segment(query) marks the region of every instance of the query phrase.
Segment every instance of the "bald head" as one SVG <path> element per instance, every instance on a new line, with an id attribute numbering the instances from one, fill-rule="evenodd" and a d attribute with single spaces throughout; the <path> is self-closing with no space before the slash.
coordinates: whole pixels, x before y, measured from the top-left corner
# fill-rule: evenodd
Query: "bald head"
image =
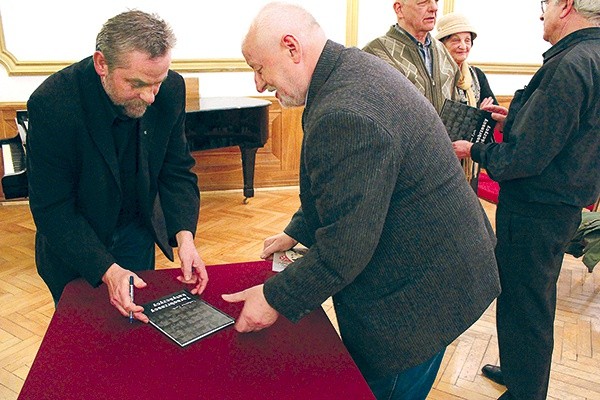
<path id="1" fill-rule="evenodd" d="M 254 69 L 256 87 L 259 92 L 277 90 L 277 97 L 284 106 L 295 106 L 302 105 L 315 67 L 327 40 L 324 32 L 313 16 L 301 7 L 285 3 L 270 3 L 261 9 L 251 24 L 248 32 L 242 44 L 242 51 L 247 63 Z"/>
<path id="2" fill-rule="evenodd" d="M 250 27 L 243 44 L 243 48 L 251 39 L 257 39 L 261 44 L 274 46 L 278 44 L 283 35 L 290 34 L 303 39 L 314 39 L 320 36 L 325 37 L 321 27 L 311 14 L 301 7 L 296 5 L 278 2 L 268 4 L 261 9 L 253 21 Z"/>

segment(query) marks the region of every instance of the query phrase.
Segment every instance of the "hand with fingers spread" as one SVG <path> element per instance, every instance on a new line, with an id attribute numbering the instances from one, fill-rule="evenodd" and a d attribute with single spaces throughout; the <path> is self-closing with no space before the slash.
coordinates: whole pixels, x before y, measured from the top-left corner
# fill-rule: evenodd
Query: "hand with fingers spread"
<path id="1" fill-rule="evenodd" d="M 143 307 L 138 305 L 131 301 L 129 290 L 129 278 L 133 275 L 135 288 L 141 289 L 148 285 L 133 272 L 123 268 L 114 262 L 102 277 L 102 281 L 107 285 L 110 303 L 124 316 L 129 316 L 129 311 L 133 312 L 133 317 L 145 323 L 148 323 L 148 317 L 143 312 Z"/>
<path id="2" fill-rule="evenodd" d="M 266 259 L 272 259 L 272 255 L 276 252 L 281 251 L 285 251 L 290 249 L 296 245 L 299 242 L 283 232 L 276 235 L 269 237 L 264 241 L 263 250 L 259 258 Z"/>
<path id="3" fill-rule="evenodd" d="M 232 303 L 241 302 L 245 302 L 241 313 L 234 326 L 237 331 L 242 333 L 262 330 L 272 325 L 277 320 L 279 313 L 268 304 L 264 295 L 263 288 L 264 285 L 258 285 L 240 292 L 232 294 L 223 294 L 222 297 L 225 301 Z"/>
<path id="4" fill-rule="evenodd" d="M 199 294 L 203 292 L 208 282 L 208 275 L 206 270 L 204 261 L 201 258 L 194 244 L 192 232 L 186 231 L 179 231 L 176 236 L 178 244 L 178 253 L 181 265 L 182 275 L 178 276 L 177 278 L 180 282 L 188 284 L 195 284 L 195 287 L 191 291 L 192 294 Z"/>

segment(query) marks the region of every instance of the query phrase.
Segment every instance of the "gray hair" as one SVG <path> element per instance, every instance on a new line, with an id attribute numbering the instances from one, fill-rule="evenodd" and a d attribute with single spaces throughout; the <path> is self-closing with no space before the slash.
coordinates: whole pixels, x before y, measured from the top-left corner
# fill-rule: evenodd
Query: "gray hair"
<path id="1" fill-rule="evenodd" d="M 573 3 L 575 10 L 591 23 L 597 26 L 600 26 L 600 2 L 597 0 L 574 0 Z"/>
<path id="2" fill-rule="evenodd" d="M 96 50 L 102 52 L 110 70 L 120 66 L 122 55 L 132 51 L 138 51 L 147 54 L 152 58 L 161 57 L 165 55 L 175 46 L 176 38 L 170 26 L 156 14 L 150 14 L 136 10 L 131 10 L 114 16 L 105 22 L 96 39 Z"/>

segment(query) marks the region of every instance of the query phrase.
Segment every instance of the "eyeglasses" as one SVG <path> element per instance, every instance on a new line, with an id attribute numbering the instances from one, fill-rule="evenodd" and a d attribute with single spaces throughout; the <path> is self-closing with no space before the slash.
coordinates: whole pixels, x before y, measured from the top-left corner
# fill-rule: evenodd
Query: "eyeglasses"
<path id="1" fill-rule="evenodd" d="M 549 0 L 542 0 L 541 3 L 541 8 L 543 15 L 546 11 Z"/>

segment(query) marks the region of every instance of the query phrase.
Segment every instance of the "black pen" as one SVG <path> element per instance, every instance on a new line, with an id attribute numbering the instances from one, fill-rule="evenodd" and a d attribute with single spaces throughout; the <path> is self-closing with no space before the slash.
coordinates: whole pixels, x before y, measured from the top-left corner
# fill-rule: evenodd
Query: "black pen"
<path id="1" fill-rule="evenodd" d="M 129 292 L 131 303 L 135 302 L 134 301 L 134 280 L 133 276 L 130 276 L 129 279 Z M 133 312 L 131 311 L 129 311 L 129 322 L 132 323 L 133 321 Z"/>

